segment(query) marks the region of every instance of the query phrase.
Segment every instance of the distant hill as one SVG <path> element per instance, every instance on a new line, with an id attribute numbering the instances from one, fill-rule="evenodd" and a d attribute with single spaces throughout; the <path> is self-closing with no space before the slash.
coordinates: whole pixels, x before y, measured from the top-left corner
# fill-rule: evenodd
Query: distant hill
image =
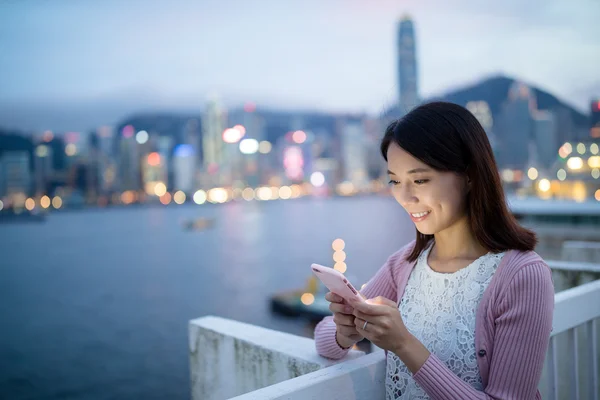
<path id="1" fill-rule="evenodd" d="M 504 76 L 493 76 L 495 77 L 486 78 L 475 84 L 451 91 L 426 100 L 427 101 L 439 100 L 452 102 L 464 106 L 470 101 L 477 101 L 482 100 L 487 102 L 494 117 L 498 115 L 501 109 L 501 105 L 507 100 L 509 90 L 513 83 L 519 80 Z M 533 91 L 536 97 L 538 109 L 543 110 L 551 110 L 559 108 L 564 108 L 570 111 L 573 122 L 576 127 L 588 127 L 588 116 L 581 113 L 551 94 L 525 82 Z M 386 117 L 393 117 L 399 115 L 398 107 L 396 106 L 384 112 Z"/>
<path id="2" fill-rule="evenodd" d="M 453 91 L 441 96 L 440 99 L 463 105 L 470 101 L 477 100 L 483 100 L 487 102 L 494 116 L 500 112 L 501 106 L 506 100 L 508 96 L 509 89 L 517 80 L 504 76 L 496 76 L 484 80 L 474 85 Z M 587 126 L 588 121 L 588 117 L 560 100 L 551 94 L 532 85 L 528 85 L 533 91 L 536 97 L 538 109 L 543 110 L 551 110 L 559 107 L 563 107 L 569 109 L 575 126 Z"/>

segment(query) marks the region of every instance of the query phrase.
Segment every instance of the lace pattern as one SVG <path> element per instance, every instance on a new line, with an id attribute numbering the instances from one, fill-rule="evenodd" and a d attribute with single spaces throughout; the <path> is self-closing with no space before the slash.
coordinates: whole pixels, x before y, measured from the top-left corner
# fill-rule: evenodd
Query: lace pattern
<path id="1" fill-rule="evenodd" d="M 404 322 L 409 331 L 458 376 L 477 390 L 483 390 L 481 377 L 478 370 L 475 345 L 475 325 L 476 311 L 482 296 L 490 282 L 504 254 L 487 253 L 466 267 L 454 273 L 440 273 L 432 270 L 427 261 L 431 245 L 418 258 L 417 263 L 410 276 L 399 307 Z M 429 399 L 426 393 L 412 378 L 412 374 L 398 357 L 392 352 L 387 353 L 386 399 Z"/>

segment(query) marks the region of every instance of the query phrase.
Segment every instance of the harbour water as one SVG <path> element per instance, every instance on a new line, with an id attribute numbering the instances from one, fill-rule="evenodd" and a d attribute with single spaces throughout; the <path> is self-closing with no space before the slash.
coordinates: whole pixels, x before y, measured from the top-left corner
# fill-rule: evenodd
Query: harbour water
<path id="1" fill-rule="evenodd" d="M 332 241 L 337 238 L 345 239 L 348 270 L 346 274 L 357 286 L 367 281 L 394 251 L 414 237 L 414 227 L 402 209 L 390 198 L 380 197 L 329 199 L 301 199 L 285 201 L 172 206 L 55 212 L 41 224 L 1 224 L 0 230 L 0 398 L 13 399 L 189 399 L 189 387 L 187 322 L 191 319 L 211 314 L 304 336 L 312 336 L 312 327 L 300 321 L 271 314 L 268 300 L 271 293 L 305 286 L 311 262 L 332 265 Z M 200 217 L 215 218 L 215 226 L 205 231 L 187 231 L 181 227 L 185 220 Z"/>

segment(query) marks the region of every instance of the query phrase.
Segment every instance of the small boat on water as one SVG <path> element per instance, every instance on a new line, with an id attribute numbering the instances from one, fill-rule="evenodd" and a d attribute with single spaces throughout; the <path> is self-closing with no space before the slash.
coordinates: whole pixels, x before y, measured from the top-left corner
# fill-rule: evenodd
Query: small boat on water
<path id="1" fill-rule="evenodd" d="M 184 221 L 183 226 L 185 230 L 194 231 L 202 231 L 213 227 L 216 221 L 212 218 L 196 218 L 198 219 Z"/>
<path id="2" fill-rule="evenodd" d="M 308 279 L 306 289 L 293 290 L 277 293 L 271 296 L 270 300 L 270 304 L 272 312 L 289 317 L 301 317 L 316 322 L 320 321 L 325 316 L 331 315 L 329 308 L 329 302 L 325 300 L 325 295 L 326 291 L 321 286 L 318 280 L 314 275 Z"/>

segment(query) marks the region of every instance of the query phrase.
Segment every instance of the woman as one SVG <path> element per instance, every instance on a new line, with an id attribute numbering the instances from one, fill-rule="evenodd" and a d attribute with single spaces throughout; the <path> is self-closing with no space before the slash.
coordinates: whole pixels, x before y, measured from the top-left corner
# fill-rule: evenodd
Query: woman
<path id="1" fill-rule="evenodd" d="M 315 330 L 316 347 L 321 356 L 336 359 L 343 357 L 356 342 L 366 338 L 387 352 L 386 399 L 541 399 L 537 389 L 550 336 L 554 304 L 554 292 L 550 269 L 534 251 L 536 234 L 519 226 L 507 208 L 494 156 L 485 132 L 474 116 L 464 108 L 450 103 L 436 102 L 420 106 L 388 126 L 381 144 L 381 151 L 387 163 L 393 196 L 409 214 L 416 227 L 416 240 L 392 255 L 361 292 L 368 302 L 349 305 L 333 293 L 326 294 L 333 316 L 320 321 Z"/>

